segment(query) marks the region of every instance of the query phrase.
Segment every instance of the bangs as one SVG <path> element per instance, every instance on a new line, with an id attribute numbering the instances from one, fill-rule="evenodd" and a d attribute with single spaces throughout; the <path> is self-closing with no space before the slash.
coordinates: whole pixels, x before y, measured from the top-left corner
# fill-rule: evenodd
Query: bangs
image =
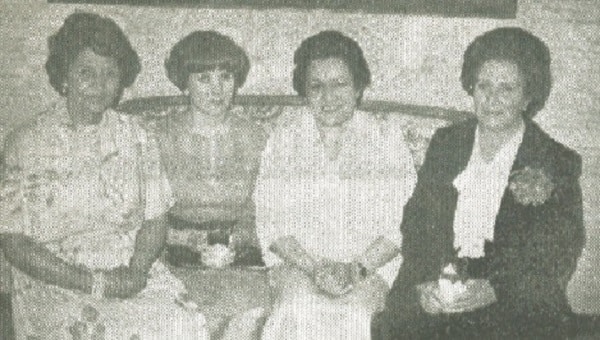
<path id="1" fill-rule="evenodd" d="M 240 71 L 240 67 L 239 63 L 232 59 L 228 60 L 208 60 L 205 59 L 201 60 L 190 60 L 185 62 L 184 68 L 187 73 L 200 73 L 217 69 L 222 69 L 226 71 L 234 74 Z"/>

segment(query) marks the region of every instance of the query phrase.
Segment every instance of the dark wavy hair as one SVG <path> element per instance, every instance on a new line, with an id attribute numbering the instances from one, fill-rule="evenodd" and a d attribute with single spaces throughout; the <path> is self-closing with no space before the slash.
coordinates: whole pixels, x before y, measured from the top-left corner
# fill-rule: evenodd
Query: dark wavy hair
<path id="1" fill-rule="evenodd" d="M 123 90 L 134 82 L 141 69 L 138 55 L 121 29 L 112 19 L 100 16 L 92 13 L 77 12 L 68 16 L 60 29 L 48 39 L 49 53 L 45 66 L 51 86 L 61 95 L 66 95 L 64 88 L 65 81 L 70 67 L 73 62 L 82 51 L 89 48 L 99 56 L 114 58 L 117 62 L 120 72 L 120 87 L 118 99 L 120 99 Z"/>
<path id="2" fill-rule="evenodd" d="M 186 36 L 174 45 L 165 63 L 167 75 L 173 84 L 183 91 L 187 88 L 187 83 L 190 73 L 197 73 L 212 70 L 217 68 L 221 68 L 230 72 L 234 75 L 236 89 L 240 87 L 244 84 L 250 68 L 250 64 L 249 59 L 245 51 L 230 38 L 215 31 L 195 31 Z"/>
<path id="3" fill-rule="evenodd" d="M 513 63 L 517 66 L 524 81 L 524 87 L 525 95 L 529 97 L 530 101 L 527 108 L 523 114 L 525 118 L 531 119 L 543 108 L 551 90 L 552 80 L 550 66 L 551 62 L 550 51 L 546 44 L 533 34 L 521 28 L 515 27 L 502 27 L 487 32 L 479 36 L 469 45 L 464 54 L 461 76 L 462 87 L 469 95 L 473 95 L 473 91 L 481 67 L 487 60 L 505 60 Z"/>
<path id="4" fill-rule="evenodd" d="M 302 97 L 306 97 L 306 77 L 308 68 L 313 60 L 332 58 L 338 58 L 343 60 L 352 74 L 354 87 L 360 92 L 358 101 L 360 102 L 364 89 L 370 84 L 371 78 L 370 71 L 362 50 L 356 41 L 344 35 L 340 31 L 329 30 L 323 31 L 302 41 L 294 55 L 293 88 Z"/>

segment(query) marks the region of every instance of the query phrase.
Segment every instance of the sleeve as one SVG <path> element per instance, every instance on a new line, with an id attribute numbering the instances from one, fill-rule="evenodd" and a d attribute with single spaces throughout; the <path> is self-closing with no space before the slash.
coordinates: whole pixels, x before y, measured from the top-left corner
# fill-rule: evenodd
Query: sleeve
<path id="1" fill-rule="evenodd" d="M 417 182 L 413 194 L 404 207 L 401 226 L 402 238 L 401 254 L 403 261 L 386 299 L 384 312 L 377 318 L 376 331 L 381 332 L 383 338 L 395 338 L 406 333 L 410 326 L 418 329 L 417 323 L 425 313 L 420 306 L 415 286 L 420 283 L 430 280 L 435 280 L 439 274 L 439 261 L 440 255 L 443 251 L 436 239 L 439 234 L 432 226 L 436 219 L 436 215 L 439 211 L 437 202 L 452 198 L 445 196 L 445 190 L 437 190 L 433 182 L 436 177 L 432 176 L 439 163 L 439 152 L 445 149 L 440 141 L 442 132 L 438 130 L 429 143 L 423 165 L 419 169 Z"/>
<path id="2" fill-rule="evenodd" d="M 26 210 L 24 189 L 25 185 L 24 172 L 21 165 L 19 152 L 22 147 L 22 137 L 20 132 L 15 131 L 9 137 L 6 142 L 4 150 L 4 166 L 0 178 L 0 233 L 20 233 L 24 232 L 26 222 Z"/>
<path id="3" fill-rule="evenodd" d="M 569 281 L 576 268 L 577 260 L 582 252 L 585 241 L 585 229 L 583 223 L 582 194 L 578 178 L 581 161 L 576 154 L 573 159 L 567 161 L 570 165 L 565 165 L 565 159 L 555 159 L 552 166 L 578 169 L 573 173 L 559 176 L 555 178 L 556 187 L 548 200 L 538 207 L 527 206 L 517 227 L 529 228 L 530 232 L 519 244 L 501 249 L 497 271 L 490 279 L 496 290 L 499 299 L 507 302 L 515 311 L 527 314 L 542 314 L 555 313 L 569 309 L 565 292 Z"/>
<path id="4" fill-rule="evenodd" d="M 380 125 L 382 150 L 381 155 L 386 158 L 382 163 L 388 165 L 382 170 L 383 178 L 379 178 L 369 181 L 373 184 L 377 183 L 376 190 L 380 192 L 379 196 L 379 203 L 372 208 L 376 210 L 375 217 L 382 226 L 379 236 L 383 236 L 387 240 L 393 242 L 400 250 L 402 243 L 402 234 L 400 228 L 403 216 L 403 210 L 406 203 L 412 194 L 416 183 L 416 172 L 412 155 L 404 139 L 404 127 L 397 119 L 388 119 L 379 121 Z M 391 285 L 397 274 L 403 260 L 401 253 L 376 271 Z"/>
<path id="5" fill-rule="evenodd" d="M 382 128 L 385 154 L 389 164 L 388 179 L 381 189 L 386 192 L 385 199 L 388 206 L 386 210 L 391 214 L 390 219 L 385 237 L 396 244 L 400 249 L 402 242 L 402 237 L 400 229 L 400 225 L 402 221 L 404 206 L 412 195 L 417 181 L 417 175 L 413 158 L 409 148 L 404 138 L 404 125 L 396 119 L 390 118 L 382 122 L 383 124 Z"/>
<path id="6" fill-rule="evenodd" d="M 419 169 L 417 181 L 413 192 L 404 207 L 400 229 L 403 235 L 401 253 L 404 261 L 397 278 L 395 284 L 404 287 L 403 289 L 412 289 L 415 284 L 436 279 L 439 273 L 439 260 L 448 249 L 444 249 L 444 234 L 439 230 L 444 228 L 438 224 L 443 223 L 443 216 L 449 216 L 454 213 L 447 210 L 445 202 L 450 202 L 456 199 L 456 192 L 438 183 L 439 169 L 446 165 L 443 160 L 442 153 L 451 152 L 446 144 L 450 138 L 447 138 L 448 127 L 436 131 L 429 144 L 423 164 Z M 432 226 L 439 226 L 433 229 Z"/>
<path id="7" fill-rule="evenodd" d="M 263 256 L 264 261 L 267 266 L 272 266 L 282 262 L 274 253 L 269 250 L 270 245 L 280 236 L 273 210 L 274 205 L 278 204 L 277 199 L 278 186 L 277 179 L 274 175 L 275 170 L 273 153 L 274 135 L 268 142 L 262 154 L 260 166 L 255 188 L 252 197 L 255 207 L 256 231 Z"/>
<path id="8" fill-rule="evenodd" d="M 140 130 L 141 150 L 141 161 L 143 165 L 142 175 L 143 177 L 142 186 L 143 197 L 145 201 L 144 214 L 144 218 L 147 220 L 158 218 L 164 214 L 173 206 L 174 202 L 171 188 L 163 165 L 161 161 L 158 141 L 155 134 L 146 132 L 145 130 Z"/>
<path id="9" fill-rule="evenodd" d="M 240 151 L 232 162 L 242 162 L 244 167 L 243 171 L 238 174 L 238 180 L 243 180 L 248 189 L 248 196 L 241 206 L 240 216 L 233 233 L 235 243 L 241 245 L 250 245 L 258 247 L 258 241 L 256 238 L 256 233 L 255 206 L 252 197 L 255 187 L 261 160 L 261 156 L 266 144 L 267 137 L 265 131 L 255 122 L 247 118 L 238 118 L 234 125 L 236 135 L 235 139 Z"/>
<path id="10" fill-rule="evenodd" d="M 293 234 L 293 229 L 299 219 L 290 211 L 297 201 L 301 200 L 302 194 L 290 187 L 290 169 L 296 156 L 290 157 L 296 150 L 295 144 L 298 134 L 302 133 L 298 118 L 305 113 L 302 108 L 288 107 L 278 119 L 276 127 L 267 140 L 260 158 L 260 164 L 255 187 L 252 197 L 254 203 L 256 216 L 256 233 L 259 240 L 264 261 L 267 266 L 274 266 L 284 261 L 268 249 L 274 241 L 283 236 Z"/>

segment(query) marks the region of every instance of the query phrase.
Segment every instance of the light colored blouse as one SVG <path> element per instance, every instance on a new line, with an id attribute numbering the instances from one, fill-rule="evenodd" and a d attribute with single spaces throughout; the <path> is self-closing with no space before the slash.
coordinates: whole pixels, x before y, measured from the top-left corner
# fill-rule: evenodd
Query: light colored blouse
<path id="1" fill-rule="evenodd" d="M 261 167 L 254 194 L 257 230 L 267 265 L 273 265 L 282 261 L 268 249 L 272 242 L 283 236 L 293 235 L 309 253 L 316 257 L 348 262 L 354 260 L 379 236 L 383 236 L 400 247 L 401 243 L 400 225 L 404 206 L 413 191 L 416 181 L 416 173 L 411 155 L 403 137 L 403 132 L 399 126 L 380 120 L 366 112 L 357 111 L 346 125 L 341 137 L 341 150 L 336 160 L 330 161 L 326 155 L 315 120 L 309 108 L 291 108 L 280 117 L 280 121 L 268 142 L 262 157 Z M 391 284 L 403 259 L 399 256 L 377 271 Z"/>
<path id="2" fill-rule="evenodd" d="M 243 117 L 244 112 L 241 107 L 234 107 L 222 125 L 217 128 L 194 129 L 186 107 L 182 107 L 169 113 L 165 120 L 157 125 L 155 130 L 160 144 L 161 154 L 174 195 L 175 204 L 171 211 L 177 217 L 193 222 L 204 222 L 214 220 L 234 220 L 245 219 L 255 214 L 250 199 L 258 169 L 262 150 L 266 141 L 266 135 L 263 129 L 249 118 Z"/>
<path id="3" fill-rule="evenodd" d="M 526 125 L 522 124 L 520 129 L 496 154 L 492 160 L 488 161 L 484 160 L 481 154 L 479 143 L 480 135 L 479 128 L 476 129 L 472 154 L 467 167 L 455 179 L 453 183 L 459 194 L 454 219 L 454 248 L 459 250 L 458 257 L 483 258 L 485 241 L 493 241 L 495 220 L 498 213 L 503 195 L 508 183 L 510 172 L 523 137 Z"/>

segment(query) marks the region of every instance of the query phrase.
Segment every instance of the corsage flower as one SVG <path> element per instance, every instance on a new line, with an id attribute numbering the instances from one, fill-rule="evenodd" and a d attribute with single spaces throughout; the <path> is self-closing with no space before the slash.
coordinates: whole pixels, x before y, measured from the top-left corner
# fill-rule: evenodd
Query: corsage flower
<path id="1" fill-rule="evenodd" d="M 466 283 L 469 277 L 467 273 L 468 267 L 468 259 L 458 257 L 459 249 L 455 249 L 453 254 L 447 261 L 443 261 L 444 264 L 441 270 L 438 281 L 439 294 L 438 295 L 442 302 L 448 304 L 452 304 L 456 299 L 467 291 Z"/>
<path id="2" fill-rule="evenodd" d="M 529 205 L 538 206 L 546 202 L 550 197 L 555 187 L 555 185 L 549 177 L 545 174 L 543 170 L 526 167 L 522 169 L 514 171 L 509 175 L 509 189 L 518 203 L 525 205 Z"/>

